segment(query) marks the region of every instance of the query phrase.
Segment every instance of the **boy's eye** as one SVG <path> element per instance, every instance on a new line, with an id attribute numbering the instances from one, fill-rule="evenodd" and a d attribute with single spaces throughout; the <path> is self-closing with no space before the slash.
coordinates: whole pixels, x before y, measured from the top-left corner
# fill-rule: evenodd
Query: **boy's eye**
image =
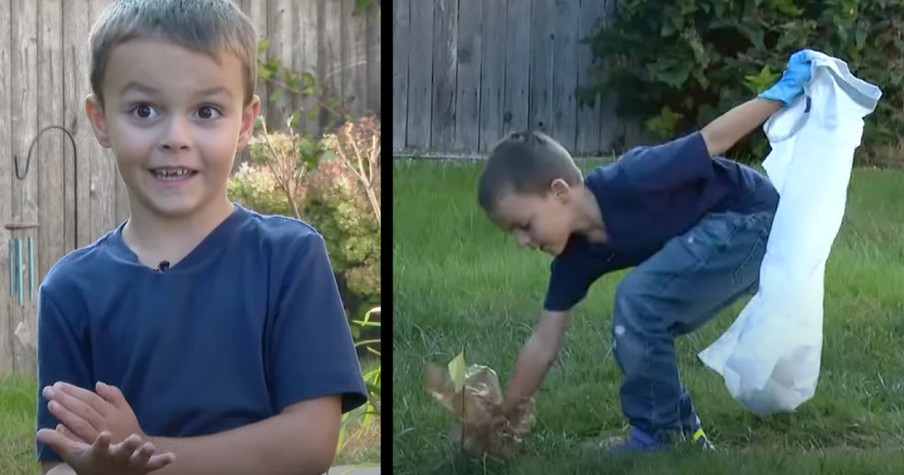
<path id="1" fill-rule="evenodd" d="M 202 106 L 198 111 L 198 116 L 202 119 L 211 119 L 217 117 L 220 113 L 218 109 L 212 106 Z"/>
<path id="2" fill-rule="evenodd" d="M 146 119 L 150 117 L 153 112 L 153 107 L 147 104 L 139 104 L 133 108 L 133 112 L 140 118 Z"/>

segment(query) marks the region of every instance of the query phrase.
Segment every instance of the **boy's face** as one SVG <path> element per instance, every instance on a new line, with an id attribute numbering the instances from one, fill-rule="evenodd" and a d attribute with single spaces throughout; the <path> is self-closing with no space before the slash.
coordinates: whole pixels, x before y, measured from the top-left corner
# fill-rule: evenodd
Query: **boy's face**
<path id="1" fill-rule="evenodd" d="M 513 192 L 504 194 L 498 201 L 489 217 L 504 231 L 512 233 L 515 237 L 519 246 L 537 249 L 554 256 L 559 255 L 564 249 L 572 232 L 573 214 L 573 190 L 560 178 L 553 182 L 550 191 L 543 196 L 531 194 L 522 194 Z"/>
<path id="2" fill-rule="evenodd" d="M 226 188 L 236 153 L 245 147 L 253 131 L 253 123 L 260 109 L 257 96 L 247 107 L 243 106 L 245 86 L 241 61 L 233 54 L 221 53 L 217 61 L 206 55 L 194 52 L 168 41 L 135 40 L 115 46 L 109 59 L 103 82 L 104 108 L 93 94 L 86 101 L 86 110 L 99 143 L 113 150 L 120 173 L 129 190 L 132 212 L 161 217 L 186 216 L 226 196 Z"/>

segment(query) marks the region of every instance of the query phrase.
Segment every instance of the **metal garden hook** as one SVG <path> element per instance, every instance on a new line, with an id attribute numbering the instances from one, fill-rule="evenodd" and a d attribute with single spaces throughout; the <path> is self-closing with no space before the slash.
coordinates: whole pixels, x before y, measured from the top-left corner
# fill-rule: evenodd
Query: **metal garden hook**
<path id="1" fill-rule="evenodd" d="M 33 138 L 28 151 L 24 171 L 20 173 L 20 168 L 18 156 L 14 156 L 15 172 L 17 179 L 24 180 L 28 174 L 33 150 L 39 139 L 45 132 L 54 129 L 58 129 L 64 132 L 69 139 L 73 150 L 73 157 L 75 176 L 74 184 L 75 206 L 74 211 L 75 233 L 75 244 L 77 247 L 77 237 L 78 207 L 77 203 L 78 197 L 78 162 L 77 147 L 72 133 L 62 126 L 54 125 L 46 127 L 39 131 L 37 135 Z M 64 183 L 65 181 L 65 166 L 64 168 Z"/>
<path id="2" fill-rule="evenodd" d="M 23 261 L 23 240 L 14 234 L 19 231 L 37 228 L 40 223 L 35 222 L 31 223 L 11 223 L 3 226 L 13 233 L 9 245 L 9 287 L 10 295 L 18 294 L 18 299 L 20 307 L 24 304 L 25 284 L 23 275 L 26 270 Z M 78 199 L 78 183 L 77 176 L 78 170 L 77 147 L 72 134 L 64 127 L 53 125 L 44 128 L 35 136 L 30 145 L 26 159 L 24 171 L 20 171 L 19 157 L 14 155 L 15 175 L 18 180 L 25 180 L 29 170 L 32 154 L 35 146 L 43 133 L 53 129 L 58 129 L 64 132 L 72 145 L 74 157 L 74 167 L 76 178 L 74 183 L 75 203 L 75 243 L 77 247 Z M 29 300 L 33 302 L 35 289 L 34 238 L 28 234 L 27 239 L 27 262 L 29 282 Z M 65 166 L 64 168 L 64 183 L 65 181 Z"/>

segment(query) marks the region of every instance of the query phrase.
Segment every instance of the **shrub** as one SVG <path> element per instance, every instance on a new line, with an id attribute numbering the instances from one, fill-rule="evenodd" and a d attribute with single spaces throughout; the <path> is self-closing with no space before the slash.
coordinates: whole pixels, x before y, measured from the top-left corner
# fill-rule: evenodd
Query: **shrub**
<path id="1" fill-rule="evenodd" d="M 898 131 L 904 129 L 902 82 L 904 74 L 904 4 L 899 0 L 678 0 L 671 2 L 648 0 L 619 0 L 612 24 L 603 28 L 590 39 L 593 55 L 600 60 L 594 70 L 597 80 L 593 86 L 579 91 L 581 100 L 592 100 L 598 93 L 611 93 L 617 97 L 616 111 L 622 119 L 640 119 L 653 139 L 666 139 L 700 128 L 723 112 L 762 91 L 779 77 L 790 55 L 797 49 L 809 47 L 846 60 L 855 75 L 878 85 L 884 93 L 875 113 L 866 123 L 862 156 L 869 158 L 884 148 L 901 148 Z M 753 139 L 741 144 L 733 154 L 740 159 L 763 158 L 768 147 L 762 134 L 756 134 Z"/>
<path id="2" fill-rule="evenodd" d="M 355 122 L 345 123 L 336 134 L 328 136 L 321 142 L 296 133 L 291 126 L 285 131 L 271 132 L 264 126 L 249 143 L 250 162 L 242 164 L 229 182 L 229 194 L 231 198 L 258 212 L 291 216 L 309 222 L 323 235 L 329 248 L 331 261 L 342 291 L 346 311 L 350 315 L 360 314 L 362 305 L 370 307 L 378 304 L 380 292 L 380 230 L 379 211 L 373 209 L 373 197 L 379 197 L 379 179 L 371 178 L 371 186 L 362 186 L 357 155 L 349 155 L 346 151 L 356 149 L 368 154 L 363 159 L 373 156 L 373 162 L 363 161 L 369 176 L 379 177 L 379 122 L 374 118 L 362 118 Z"/>

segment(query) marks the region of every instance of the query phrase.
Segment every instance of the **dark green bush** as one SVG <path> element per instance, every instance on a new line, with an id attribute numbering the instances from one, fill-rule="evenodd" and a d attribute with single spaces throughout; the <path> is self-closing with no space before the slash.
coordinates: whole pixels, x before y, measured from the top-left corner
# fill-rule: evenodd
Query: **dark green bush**
<path id="1" fill-rule="evenodd" d="M 904 129 L 904 96 L 901 89 L 904 72 L 904 2 L 897 0 L 680 0 L 668 2 L 656 0 L 618 0 L 612 23 L 590 38 L 593 54 L 600 61 L 594 72 L 596 80 L 594 86 L 578 91 L 581 100 L 590 100 L 600 93 L 617 97 L 616 111 L 622 119 L 639 119 L 644 123 L 647 134 L 656 140 L 667 139 L 700 128 L 723 112 L 749 99 L 775 81 L 780 75 L 790 55 L 800 48 L 812 48 L 845 60 L 854 74 L 879 86 L 884 94 L 875 113 L 867 118 L 860 157 L 878 161 L 883 151 L 901 149 L 901 133 Z M 768 149 L 763 134 L 755 134 L 732 151 L 733 158 L 744 160 L 762 159 Z"/>

